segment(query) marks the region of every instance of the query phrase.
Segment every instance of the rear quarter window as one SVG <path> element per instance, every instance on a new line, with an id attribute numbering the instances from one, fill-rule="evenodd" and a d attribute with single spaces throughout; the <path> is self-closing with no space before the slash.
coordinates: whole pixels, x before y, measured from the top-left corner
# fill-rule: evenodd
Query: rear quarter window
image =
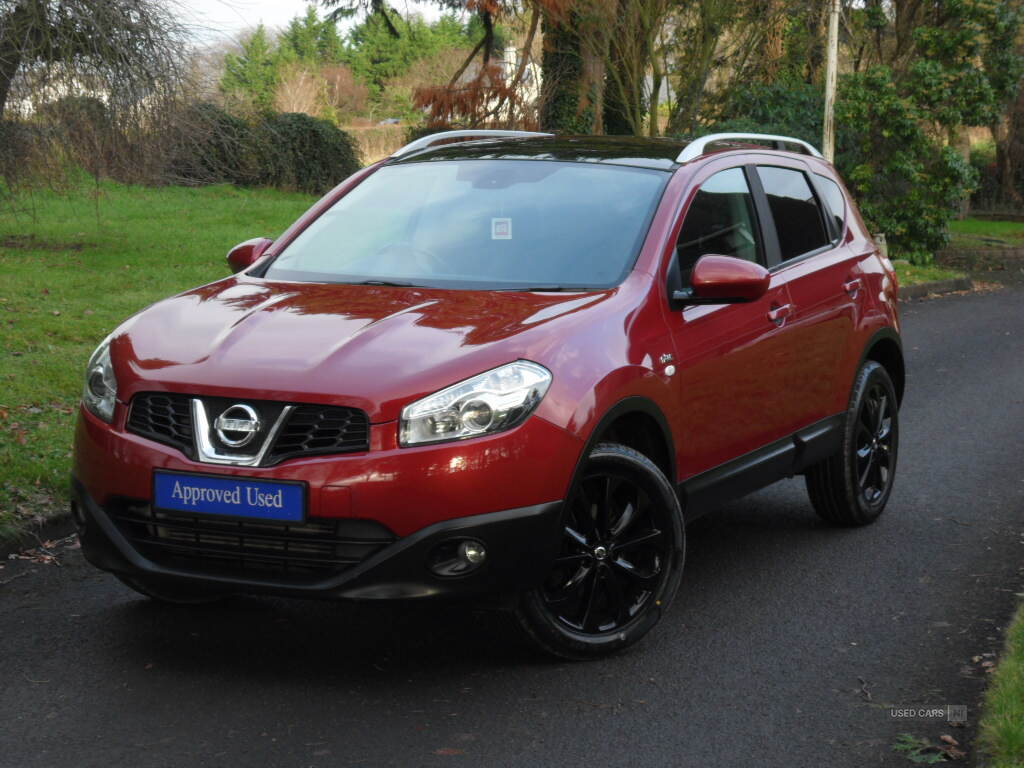
<path id="1" fill-rule="evenodd" d="M 824 198 L 827 209 L 835 224 L 835 231 L 840 235 L 844 232 L 846 217 L 846 203 L 844 194 L 838 184 L 829 177 L 819 174 L 815 174 L 819 189 Z"/>

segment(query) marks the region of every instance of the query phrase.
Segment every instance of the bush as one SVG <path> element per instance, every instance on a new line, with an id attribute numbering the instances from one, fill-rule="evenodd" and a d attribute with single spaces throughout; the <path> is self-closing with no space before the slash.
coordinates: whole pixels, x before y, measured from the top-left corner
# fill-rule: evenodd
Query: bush
<path id="1" fill-rule="evenodd" d="M 836 107 L 837 142 L 836 163 L 872 232 L 884 232 L 894 252 L 916 263 L 929 263 L 934 251 L 947 244 L 947 224 L 976 182 L 977 175 L 958 153 L 929 136 L 925 130 L 926 116 L 912 98 L 900 93 L 888 69 L 878 67 L 864 73 L 842 77 Z M 799 83 L 787 85 L 751 85 L 734 93 L 710 132 L 739 130 L 782 134 L 804 139 L 816 146 L 820 144 L 823 103 L 821 91 L 814 86 Z"/>
<path id="2" fill-rule="evenodd" d="M 888 69 L 877 67 L 865 73 L 844 77 L 837 102 L 837 156 L 839 167 L 874 231 L 885 232 L 895 252 L 918 264 L 930 262 L 933 253 L 948 242 L 948 223 L 956 213 L 960 202 L 969 195 L 977 181 L 976 173 L 958 152 L 930 137 L 924 130 L 925 116 L 912 99 L 899 93 Z"/>
<path id="3" fill-rule="evenodd" d="M 195 184 L 226 183 L 269 186 L 318 194 L 328 190 L 360 167 L 359 151 L 353 139 L 327 121 L 299 113 L 266 114 L 249 123 L 212 104 L 201 103 L 188 106 L 179 117 L 171 133 L 171 147 L 165 176 L 173 182 Z"/>
<path id="4" fill-rule="evenodd" d="M 178 116 L 173 128 L 166 173 L 172 181 L 189 184 L 230 183 L 242 185 L 254 182 L 254 172 L 251 155 L 252 129 L 245 121 L 210 103 L 196 103 L 185 108 Z"/>
<path id="5" fill-rule="evenodd" d="M 797 83 L 751 84 L 732 92 L 719 120 L 714 127 L 715 132 L 755 132 L 785 135 L 804 140 L 816 146 L 820 144 L 823 130 L 823 94 L 817 86 L 796 82 Z"/>
<path id="6" fill-rule="evenodd" d="M 63 154 L 70 164 L 82 167 L 92 176 L 124 174 L 126 165 L 130 165 L 125 138 L 116 127 L 107 105 L 99 99 L 88 96 L 69 96 L 40 105 L 33 121 L 42 127 L 50 139 L 51 149 L 55 154 Z"/>
<path id="7" fill-rule="evenodd" d="M 1006 202 L 1002 200 L 1003 193 L 1001 188 L 997 165 L 996 147 L 994 141 L 988 140 L 972 145 L 970 153 L 970 164 L 977 175 L 978 181 L 977 187 L 971 198 L 972 207 L 984 209 L 996 209 Z"/>
<path id="8" fill-rule="evenodd" d="M 357 144 L 350 136 L 327 121 L 299 113 L 267 114 L 256 124 L 252 142 L 257 184 L 283 188 L 318 194 L 322 194 L 361 167 Z"/>

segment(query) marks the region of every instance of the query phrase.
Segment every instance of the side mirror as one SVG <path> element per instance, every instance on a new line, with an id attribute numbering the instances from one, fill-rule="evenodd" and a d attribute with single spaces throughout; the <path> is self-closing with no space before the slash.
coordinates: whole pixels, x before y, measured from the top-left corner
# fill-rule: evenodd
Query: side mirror
<path id="1" fill-rule="evenodd" d="M 673 301 L 681 305 L 706 304 L 722 304 L 752 302 L 764 296 L 770 283 L 770 274 L 763 266 L 749 261 L 721 255 L 708 254 L 699 258 L 692 270 L 689 289 L 673 291 Z"/>
<path id="2" fill-rule="evenodd" d="M 237 273 L 253 265 L 264 253 L 273 241 L 266 238 L 254 238 L 238 244 L 227 253 L 227 262 L 233 273 Z"/>

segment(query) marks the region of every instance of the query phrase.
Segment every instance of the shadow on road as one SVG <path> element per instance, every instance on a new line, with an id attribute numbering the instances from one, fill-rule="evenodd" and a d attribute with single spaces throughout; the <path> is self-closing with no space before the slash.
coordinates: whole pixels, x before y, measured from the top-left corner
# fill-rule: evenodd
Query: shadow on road
<path id="1" fill-rule="evenodd" d="M 132 663 L 159 663 L 165 671 L 180 671 L 196 677 L 211 672 L 258 677 L 269 682 L 276 677 L 327 685 L 373 680 L 401 679 L 405 673 L 429 668 L 457 677 L 480 670 L 552 664 L 526 646 L 510 616 L 461 603 L 443 602 L 390 604 L 343 603 L 242 596 L 209 606 L 164 606 L 139 598 L 113 606 L 101 616 L 108 628 L 123 637 L 119 649 Z M 819 522 L 809 507 L 794 508 L 792 502 L 760 494 L 730 505 L 690 529 L 686 572 L 676 608 L 664 617 L 660 632 L 683 632 L 688 607 L 705 602 L 728 602 L 729 596 L 750 591 L 750 582 L 773 570 L 776 578 L 793 578 L 795 589 L 804 575 L 798 571 L 780 573 L 779 563 L 797 561 L 796 552 L 838 546 L 838 539 L 859 533 L 834 529 Z M 630 653 L 643 653 L 646 642 Z"/>

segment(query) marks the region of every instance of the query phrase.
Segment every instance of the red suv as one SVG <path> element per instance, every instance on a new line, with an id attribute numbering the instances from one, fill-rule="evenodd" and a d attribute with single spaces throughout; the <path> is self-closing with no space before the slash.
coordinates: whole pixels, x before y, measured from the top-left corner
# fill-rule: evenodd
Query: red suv
<path id="1" fill-rule="evenodd" d="M 87 559 L 150 598 L 195 603 L 239 592 L 370 600 L 475 595 L 514 612 L 527 636 L 543 650 L 571 659 L 595 656 L 628 646 L 648 632 L 671 602 L 683 575 L 685 525 L 720 503 L 786 477 L 803 473 L 814 509 L 830 523 L 862 526 L 878 517 L 890 496 L 897 456 L 897 411 L 905 384 L 893 269 L 875 245 L 832 166 L 806 143 L 785 137 L 719 134 L 692 142 L 458 130 L 421 139 L 344 181 L 276 240 L 248 240 L 227 256 L 236 274 L 157 303 L 121 324 L 89 360 L 76 436 L 72 506 Z"/>

